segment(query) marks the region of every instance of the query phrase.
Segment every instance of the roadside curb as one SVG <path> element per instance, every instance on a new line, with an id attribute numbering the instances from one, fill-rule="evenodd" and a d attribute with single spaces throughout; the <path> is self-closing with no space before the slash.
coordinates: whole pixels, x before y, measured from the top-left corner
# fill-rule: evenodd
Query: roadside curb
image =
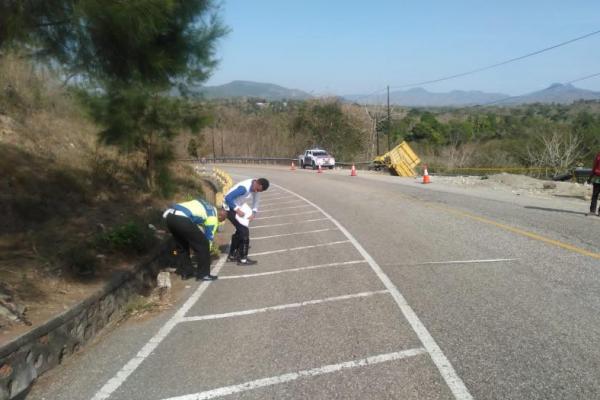
<path id="1" fill-rule="evenodd" d="M 160 251 L 156 251 L 147 257 L 131 271 L 121 273 L 113 277 L 104 287 L 66 311 L 60 314 L 38 327 L 16 338 L 0 347 L 0 400 L 13 399 L 24 393 L 35 379 L 62 362 L 67 357 L 77 352 L 111 322 L 118 320 L 131 296 L 144 290 L 153 288 L 156 283 L 156 277 L 160 269 Z"/>

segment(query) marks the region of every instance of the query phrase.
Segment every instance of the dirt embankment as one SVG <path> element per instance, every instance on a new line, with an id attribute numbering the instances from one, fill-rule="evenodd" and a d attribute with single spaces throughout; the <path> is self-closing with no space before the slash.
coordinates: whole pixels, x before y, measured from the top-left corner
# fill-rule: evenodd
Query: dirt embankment
<path id="1" fill-rule="evenodd" d="M 101 128 L 92 123 L 74 97 L 49 77 L 40 75 L 17 59 L 3 57 L 0 61 L 0 212 L 3 217 L 0 222 L 0 344 L 21 333 L 36 326 L 88 296 L 104 284 L 113 274 L 131 267 L 147 249 L 153 247 L 156 239 L 150 224 L 160 229 L 162 224 L 161 212 L 167 204 L 183 196 L 200 195 L 203 191 L 197 179 L 190 178 L 191 171 L 180 166 L 176 169 L 173 183 L 178 192 L 169 200 L 147 192 L 140 172 L 142 159 L 133 154 L 124 155 L 98 144 L 97 133 Z"/>
<path id="2" fill-rule="evenodd" d="M 436 182 L 465 188 L 472 187 L 513 193 L 517 195 L 523 194 L 541 197 L 559 197 L 586 200 L 590 199 L 592 190 L 591 185 L 572 182 L 556 182 L 538 179 L 522 175 L 504 173 L 484 177 L 474 176 L 460 176 L 454 177 L 438 176 L 434 177 Z"/>

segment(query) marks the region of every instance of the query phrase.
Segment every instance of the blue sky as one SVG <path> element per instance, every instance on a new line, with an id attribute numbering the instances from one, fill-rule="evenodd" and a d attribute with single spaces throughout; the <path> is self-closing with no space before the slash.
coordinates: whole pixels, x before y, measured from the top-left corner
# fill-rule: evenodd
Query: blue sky
<path id="1" fill-rule="evenodd" d="M 231 33 L 218 45 L 218 56 L 221 62 L 206 85 L 220 85 L 237 79 L 272 83 L 321 95 L 368 94 L 389 86 L 394 87 L 468 71 L 523 55 L 600 29 L 600 1 L 514 0 L 491 1 L 441 0 L 402 1 L 382 0 L 363 1 L 345 0 L 305 0 L 301 1 L 273 0 L 225 0 L 221 14 Z M 511 64 L 468 76 L 424 86 L 428 91 L 478 90 L 516 95 L 542 89 L 555 82 L 565 82 L 600 72 L 600 34 Z M 600 91 L 600 76 L 576 83 L 578 87 Z"/>

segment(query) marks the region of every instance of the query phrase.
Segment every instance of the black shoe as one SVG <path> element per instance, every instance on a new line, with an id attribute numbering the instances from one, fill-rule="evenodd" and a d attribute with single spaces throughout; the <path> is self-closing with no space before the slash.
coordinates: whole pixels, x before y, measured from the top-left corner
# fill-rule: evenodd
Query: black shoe
<path id="1" fill-rule="evenodd" d="M 227 260 L 225 261 L 230 262 L 235 262 L 239 261 L 239 258 L 236 256 L 232 255 L 228 255 Z"/>
<path id="2" fill-rule="evenodd" d="M 202 277 L 197 278 L 197 280 L 208 281 L 213 281 L 218 279 L 218 276 L 209 274 Z"/>
<path id="3" fill-rule="evenodd" d="M 249 259 L 250 258 L 244 258 L 246 259 L 242 259 L 238 260 L 237 265 L 253 265 L 257 263 L 257 261 Z"/>
<path id="4" fill-rule="evenodd" d="M 180 275 L 182 280 L 187 280 L 195 276 L 194 272 L 182 272 Z"/>

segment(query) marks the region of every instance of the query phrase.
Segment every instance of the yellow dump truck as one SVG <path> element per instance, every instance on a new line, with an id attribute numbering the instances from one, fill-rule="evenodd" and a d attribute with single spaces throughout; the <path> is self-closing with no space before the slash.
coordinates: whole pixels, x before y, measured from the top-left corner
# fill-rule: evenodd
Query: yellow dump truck
<path id="1" fill-rule="evenodd" d="M 380 156 L 377 156 L 373 161 L 372 168 L 376 170 L 387 168 L 392 174 L 402 176 L 417 176 L 415 168 L 421 161 L 419 158 L 405 141 L 404 141 L 388 152 Z"/>

